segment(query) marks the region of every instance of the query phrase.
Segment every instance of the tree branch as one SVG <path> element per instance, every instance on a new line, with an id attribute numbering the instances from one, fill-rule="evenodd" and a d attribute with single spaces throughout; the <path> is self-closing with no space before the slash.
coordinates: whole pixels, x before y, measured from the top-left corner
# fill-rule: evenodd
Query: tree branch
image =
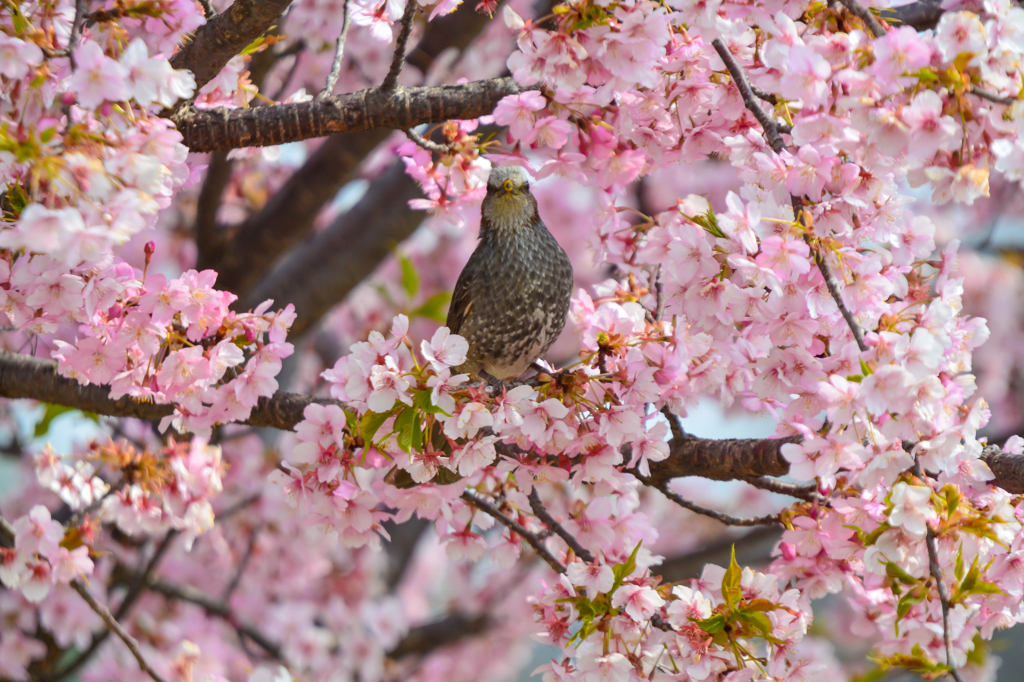
<path id="1" fill-rule="evenodd" d="M 567 544 L 579 558 L 588 563 L 593 563 L 595 559 L 594 555 L 582 546 L 577 539 L 568 532 L 548 511 L 541 501 L 535 485 L 529 495 L 531 508 L 538 519 Z"/>
<path id="2" fill-rule="evenodd" d="M 15 399 L 26 398 L 110 416 L 135 418 L 156 422 L 173 413 L 173 406 L 126 397 L 116 400 L 109 398 L 109 386 L 90 385 L 84 386 L 74 380 L 58 375 L 56 362 L 0 350 L 0 397 Z M 305 395 L 280 392 L 269 398 L 262 397 L 245 424 L 290 430 L 302 420 L 305 407 L 312 403 L 327 404 L 342 404 L 337 401 Z"/>
<path id="3" fill-rule="evenodd" d="M 233 292 L 244 298 L 264 276 L 278 258 L 290 248 L 312 234 L 316 218 L 327 203 L 336 196 L 340 188 L 355 178 L 360 162 L 391 133 L 387 129 L 360 134 L 332 136 L 326 140 L 268 201 L 263 207 L 239 225 L 227 231 L 215 249 L 200 253 L 198 269 L 215 269 L 218 273 L 217 287 Z M 283 305 L 290 301 L 278 298 L 277 302 Z"/>
<path id="4" fill-rule="evenodd" d="M 233 162 L 227 158 L 227 152 L 214 152 L 211 156 L 204 181 L 197 201 L 196 216 L 194 226 L 196 246 L 199 253 L 198 259 L 202 262 L 218 249 L 219 242 L 223 235 L 218 234 L 216 217 L 224 190 L 231 178 Z"/>
<path id="5" fill-rule="evenodd" d="M 919 31 L 935 28 L 944 11 L 941 7 L 941 0 L 922 0 L 912 4 L 890 9 L 882 9 L 881 14 L 882 19 L 891 24 L 910 26 Z"/>
<path id="6" fill-rule="evenodd" d="M 407 0 L 400 24 L 401 26 L 393 56 L 392 63 L 380 88 L 384 92 L 391 92 L 395 90 L 400 73 L 405 62 L 408 39 L 411 32 L 412 24 L 419 3 L 414 0 Z"/>
<path id="7" fill-rule="evenodd" d="M 736 517 L 701 506 L 687 500 L 669 489 L 666 482 L 657 483 L 650 477 L 641 474 L 635 470 L 629 471 L 639 480 L 645 484 L 658 490 L 667 498 L 678 505 L 692 512 L 703 515 L 716 520 L 726 525 L 739 526 L 775 525 L 780 522 L 778 514 L 760 517 Z"/>
<path id="8" fill-rule="evenodd" d="M 249 302 L 273 299 L 280 307 L 289 302 L 295 306 L 297 317 L 289 333 L 296 339 L 312 327 L 393 252 L 394 247 L 411 235 L 424 219 L 425 213 L 408 208 L 408 200 L 421 196 L 421 189 L 405 172 L 404 164 L 396 162 L 372 183 L 364 197 L 351 209 L 338 217 L 326 228 L 288 254 L 285 260 L 242 301 L 243 307 L 250 307 Z"/>
<path id="9" fill-rule="evenodd" d="M 716 38 L 712 44 L 730 73 L 746 107 L 755 117 L 763 129 L 767 142 L 776 154 L 780 154 L 788 148 L 780 135 L 778 124 L 762 110 L 741 68 L 720 38 Z M 848 325 L 861 351 L 867 350 L 862 331 L 850 311 L 846 306 L 836 281 L 822 253 L 811 245 L 809 235 L 805 233 L 805 239 L 814 254 L 814 259 L 824 279 L 827 288 Z M 803 225 L 802 212 L 803 202 L 800 197 L 791 196 L 795 220 Z M 855 0 L 843 0 L 844 4 L 849 3 L 856 6 Z"/>
<path id="10" fill-rule="evenodd" d="M 704 439 L 692 437 L 670 440 L 670 456 L 664 461 L 651 463 L 651 481 L 656 487 L 676 477 L 697 476 L 715 480 L 745 480 L 766 476 L 779 477 L 789 473 L 789 463 L 781 454 L 781 445 L 801 442 L 799 435 L 774 439 Z M 75 380 L 57 375 L 55 362 L 0 350 L 0 398 L 29 399 L 62 405 L 103 415 L 157 421 L 172 413 L 174 407 L 131 398 L 110 399 L 108 386 L 82 386 Z M 344 405 L 339 401 L 300 394 L 280 392 L 269 398 L 261 398 L 249 419 L 241 423 L 290 431 L 304 419 L 303 411 L 310 403 Z M 1024 494 L 1024 456 L 1002 452 L 997 446 L 988 446 L 980 458 L 989 465 L 996 477 L 990 484 L 1014 494 Z"/>
<path id="11" fill-rule="evenodd" d="M 472 119 L 492 113 L 501 98 L 519 93 L 523 90 L 510 76 L 455 85 L 407 88 L 399 86 L 389 92 L 376 88 L 305 102 L 236 109 L 217 108 L 200 110 L 189 104 L 174 112 L 172 119 L 192 152 L 204 152 L 276 145 L 335 134 L 380 129 L 407 129 L 426 123 L 438 123 L 453 119 Z"/>
<path id="12" fill-rule="evenodd" d="M 886 31 L 882 24 L 871 12 L 854 0 L 839 0 L 851 13 L 862 21 L 875 38 L 885 35 Z"/>
<path id="13" fill-rule="evenodd" d="M 333 91 L 339 77 L 344 54 L 344 49 L 350 25 L 348 6 L 349 0 L 344 0 L 343 7 L 342 29 L 336 42 L 336 48 L 330 71 L 324 87 L 318 95 L 316 99 L 321 100 L 328 98 Z"/>
<path id="14" fill-rule="evenodd" d="M 196 31 L 195 37 L 170 59 L 171 65 L 176 69 L 186 69 L 192 72 L 196 79 L 196 92 L 219 74 L 228 61 L 265 32 L 289 6 L 291 0 L 237 0 L 224 12 L 214 17 Z"/>
<path id="15" fill-rule="evenodd" d="M 150 666 L 140 651 L 138 641 L 128 634 L 105 606 L 97 602 L 79 579 L 71 581 L 70 585 L 100 617 L 111 631 L 115 633 L 125 644 L 136 659 L 140 667 L 155 682 L 164 682 L 163 678 Z"/>
<path id="16" fill-rule="evenodd" d="M 514 533 L 522 537 L 548 565 L 557 572 L 562 574 L 566 573 L 566 568 L 546 547 L 536 534 L 531 532 L 504 514 L 491 503 L 467 490 L 461 496 L 464 501 L 491 516 Z"/>

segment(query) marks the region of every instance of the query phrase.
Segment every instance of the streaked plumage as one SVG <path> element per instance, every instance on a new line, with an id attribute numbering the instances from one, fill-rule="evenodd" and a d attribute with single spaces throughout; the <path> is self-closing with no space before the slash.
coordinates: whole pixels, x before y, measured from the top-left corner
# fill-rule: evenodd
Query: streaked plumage
<path id="1" fill-rule="evenodd" d="M 482 206 L 480 242 L 464 268 L 456 285 L 447 319 L 448 329 L 467 338 L 469 349 L 466 362 L 457 369 L 475 379 L 488 379 L 480 372 L 502 381 L 514 380 L 523 374 L 533 362 L 547 351 L 562 331 L 567 317 L 573 281 L 572 266 L 566 253 L 550 233 L 537 213 L 537 202 L 530 192 L 526 173 L 519 167 L 492 168 Z"/>

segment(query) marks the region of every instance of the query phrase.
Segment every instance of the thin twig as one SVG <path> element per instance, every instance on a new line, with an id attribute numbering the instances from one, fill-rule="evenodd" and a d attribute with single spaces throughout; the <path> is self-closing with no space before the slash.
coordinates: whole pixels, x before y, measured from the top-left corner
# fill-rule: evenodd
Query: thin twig
<path id="1" fill-rule="evenodd" d="M 217 13 L 212 5 L 211 0 L 199 0 L 204 12 L 205 17 L 208 21 L 217 16 Z"/>
<path id="2" fill-rule="evenodd" d="M 190 586 L 173 584 L 162 580 L 150 579 L 147 584 L 152 591 L 169 599 L 182 601 L 194 604 L 200 607 L 210 614 L 218 617 L 235 627 L 238 632 L 246 636 L 263 649 L 273 658 L 280 661 L 284 660 L 280 645 L 274 642 L 253 626 L 238 622 L 236 618 L 226 603 L 215 599 Z"/>
<path id="3" fill-rule="evenodd" d="M 556 572 L 565 574 L 566 568 L 544 545 L 536 535 L 504 514 L 488 501 L 466 490 L 461 496 L 463 500 L 489 515 L 525 540 L 545 562 L 549 564 Z"/>
<path id="4" fill-rule="evenodd" d="M 418 134 L 415 130 L 410 128 L 405 131 L 410 140 L 420 147 L 427 151 L 444 155 L 453 153 L 450 145 L 444 145 L 436 143 Z"/>
<path id="5" fill-rule="evenodd" d="M 178 531 L 171 529 L 165 536 L 146 565 L 143 571 L 132 581 L 126 594 L 113 617 L 117 621 L 123 620 L 128 614 L 131 608 L 141 595 L 148 581 L 154 572 L 157 565 L 166 552 Z M 95 654 L 105 642 L 111 632 L 109 628 L 94 634 L 87 648 L 79 653 L 74 659 L 60 670 L 45 678 L 46 682 L 54 682 L 65 679 L 80 670 Z"/>
<path id="6" fill-rule="evenodd" d="M 107 608 L 95 600 L 80 580 L 76 579 L 69 583 L 73 589 L 78 592 L 95 613 L 102 619 L 109 629 L 121 639 L 135 657 L 140 667 L 155 682 L 164 682 L 163 678 L 151 667 L 139 649 L 139 643 L 128 633 L 124 629 Z"/>
<path id="7" fill-rule="evenodd" d="M 854 0 L 840 0 L 841 3 L 854 15 L 863 21 L 865 25 L 874 37 L 877 38 L 886 34 L 886 30 L 882 24 L 871 12 Z"/>
<path id="8" fill-rule="evenodd" d="M 733 57 L 724 43 L 719 37 L 711 43 L 729 71 L 745 105 L 762 126 L 768 145 L 779 155 L 785 150 L 786 146 L 779 133 L 777 125 L 761 108 L 740 67 Z"/>
<path id="9" fill-rule="evenodd" d="M 965 682 L 953 663 L 951 653 L 951 630 L 949 618 L 950 604 L 949 595 L 945 585 L 938 561 L 938 553 L 934 530 L 926 524 L 926 545 L 929 561 L 929 572 L 935 582 L 939 596 L 943 621 L 943 635 L 947 666 L 950 674 L 956 682 Z M 925 475 L 916 454 L 912 470 L 915 475 L 925 481 Z"/>
<path id="10" fill-rule="evenodd" d="M 547 510 L 540 499 L 535 485 L 528 497 L 532 509 L 537 518 L 564 541 L 574 552 L 579 558 L 588 563 L 593 563 L 595 559 L 594 555 L 581 545 L 578 540 L 567 531 Z"/>
<path id="11" fill-rule="evenodd" d="M 78 42 L 81 36 L 87 13 L 87 0 L 76 0 L 75 9 L 75 13 L 66 49 L 66 53 L 70 60 L 72 71 L 76 70 L 77 66 L 74 54 Z"/>
<path id="12" fill-rule="evenodd" d="M 344 54 L 345 43 L 351 23 L 348 16 L 348 0 L 345 0 L 343 7 L 342 29 L 336 43 L 336 49 L 330 72 L 325 85 L 317 97 L 318 100 L 323 100 L 327 98 L 331 95 L 339 77 Z M 411 3 L 415 0 L 407 0 Z"/>
<path id="13" fill-rule="evenodd" d="M 972 85 L 969 89 L 970 93 L 976 96 L 994 103 L 1010 106 L 1022 100 L 1015 98 L 996 95 L 987 91 Z"/>
<path id="14" fill-rule="evenodd" d="M 248 564 L 252 556 L 261 527 L 262 526 L 258 526 L 251 531 L 247 547 L 238 566 L 232 579 L 225 589 L 223 596 L 223 601 L 228 604 L 232 595 L 237 588 Z"/>
<path id="15" fill-rule="evenodd" d="M 768 144 L 778 155 L 788 148 L 781 137 L 778 124 L 762 110 L 740 67 L 720 38 L 716 38 L 712 43 L 724 63 L 732 76 L 744 103 L 762 126 Z M 811 246 L 809 234 L 805 234 L 805 239 L 814 254 L 815 260 L 830 293 L 850 328 L 861 352 L 867 350 L 862 331 L 843 301 L 837 282 L 821 252 Z M 803 203 L 800 197 L 791 196 L 795 219 L 802 224 Z"/>
<path id="16" fill-rule="evenodd" d="M 408 0 L 401 21 L 401 26 L 396 45 L 391 66 L 380 88 L 384 92 L 395 91 L 398 79 L 406 58 L 406 48 L 411 30 L 412 23 L 418 4 L 417 0 Z"/>
<path id="17" fill-rule="evenodd" d="M 812 247 L 809 235 L 805 233 L 805 240 L 811 249 L 815 262 L 825 282 L 827 288 L 848 325 L 861 352 L 866 352 L 868 348 L 864 340 L 864 333 L 843 300 L 837 281 L 820 250 Z"/>
<path id="18" fill-rule="evenodd" d="M 764 91 L 751 83 L 750 86 L 752 92 L 760 99 L 774 106 L 778 104 L 778 100 L 775 95 Z"/>
<path id="19" fill-rule="evenodd" d="M 668 422 L 673 436 L 673 440 L 680 442 L 693 438 L 686 433 L 682 426 L 679 416 L 674 414 L 666 404 L 661 410 L 662 414 Z"/>
<path id="20" fill-rule="evenodd" d="M 254 504 L 261 499 L 261 493 L 255 493 L 227 507 L 223 510 L 215 514 L 217 521 L 221 522 Z"/>
<path id="21" fill-rule="evenodd" d="M 809 501 L 816 499 L 818 495 L 817 487 L 813 484 L 809 485 L 804 485 L 780 481 L 771 477 L 763 476 L 747 479 L 745 482 L 755 487 L 771 492 Z"/>
<path id="22" fill-rule="evenodd" d="M 300 39 L 276 56 L 276 59 L 282 59 L 291 55 L 295 56 L 293 63 L 290 67 L 278 90 L 271 99 L 276 102 L 284 96 L 296 74 L 300 65 L 301 54 L 305 48 L 305 41 Z"/>
<path id="23" fill-rule="evenodd" d="M 726 525 L 741 526 L 774 525 L 780 522 L 779 515 L 771 515 L 759 517 L 736 517 L 692 503 L 669 489 L 666 484 L 660 484 L 635 470 L 629 470 L 630 473 L 644 484 L 657 489 L 670 500 L 680 506 L 693 512 L 715 519 Z"/>
<path id="24" fill-rule="evenodd" d="M 14 544 L 16 534 L 13 526 L 4 518 L 0 516 L 0 546 L 13 546 Z"/>
<path id="25" fill-rule="evenodd" d="M 663 284 L 661 280 L 662 270 L 662 265 L 659 263 L 656 268 L 654 275 L 654 280 L 653 285 L 655 296 L 655 305 L 654 318 L 656 322 L 660 322 L 663 318 L 666 302 Z"/>

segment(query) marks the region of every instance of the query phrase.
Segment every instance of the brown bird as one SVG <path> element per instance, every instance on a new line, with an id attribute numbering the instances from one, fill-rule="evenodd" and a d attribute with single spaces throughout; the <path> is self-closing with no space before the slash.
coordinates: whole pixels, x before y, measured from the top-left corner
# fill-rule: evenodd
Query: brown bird
<path id="1" fill-rule="evenodd" d="M 469 374 L 472 380 L 482 380 L 493 386 L 519 378 L 536 359 L 545 353 L 560 334 L 566 321 L 573 282 L 573 271 L 568 256 L 548 230 L 538 215 L 536 199 L 529 190 L 528 177 L 520 167 L 505 167 L 492 169 L 482 207 L 480 242 L 458 278 L 447 318 L 447 326 L 451 332 L 466 337 L 469 346 L 466 361 L 453 372 Z M 385 478 L 386 482 L 404 490 L 418 485 L 408 471 L 394 467 Z M 446 454 L 452 452 L 448 441 L 436 423 L 428 438 L 434 450 Z M 460 474 L 441 466 L 431 482 L 440 485 L 452 484 L 461 479 Z"/>
<path id="2" fill-rule="evenodd" d="M 529 177 L 520 167 L 492 168 L 482 206 L 480 242 L 461 273 L 456 285 L 447 318 L 447 327 L 454 333 L 465 337 L 469 345 L 466 362 L 456 370 L 492 384 L 517 379 L 550 348 L 561 332 L 566 321 L 573 282 L 573 270 L 567 254 L 550 233 L 539 216 L 536 201 L 529 188 Z"/>

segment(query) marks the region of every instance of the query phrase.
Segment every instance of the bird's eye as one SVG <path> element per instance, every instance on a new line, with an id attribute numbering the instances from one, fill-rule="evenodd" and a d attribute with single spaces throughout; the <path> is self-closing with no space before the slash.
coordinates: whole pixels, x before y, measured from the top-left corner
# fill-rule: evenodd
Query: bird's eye
<path id="1" fill-rule="evenodd" d="M 514 185 L 513 181 L 509 179 L 504 181 L 503 187 L 506 192 L 512 192 L 514 189 Z"/>

